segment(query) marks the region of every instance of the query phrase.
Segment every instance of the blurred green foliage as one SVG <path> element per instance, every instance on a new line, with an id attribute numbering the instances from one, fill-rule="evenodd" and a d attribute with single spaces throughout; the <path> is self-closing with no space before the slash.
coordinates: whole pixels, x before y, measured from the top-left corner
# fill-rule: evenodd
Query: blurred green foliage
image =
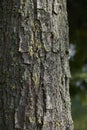
<path id="1" fill-rule="evenodd" d="M 76 130 L 87 130 L 87 114 L 86 116 L 87 112 L 87 104 L 85 105 L 82 100 L 82 97 L 78 95 L 76 95 L 72 100 L 72 105 L 73 103 L 72 109 L 72 113 L 74 121 L 75 129 Z M 87 98 L 86 96 L 86 100 L 87 102 Z"/>
<path id="2" fill-rule="evenodd" d="M 70 90 L 72 101 L 72 113 L 75 126 L 75 130 L 87 130 L 87 0 L 67 0 L 68 8 L 68 15 L 70 31 L 70 45 L 71 43 L 74 47 L 75 55 L 74 53 L 73 58 L 70 58 L 70 65 L 72 78 L 70 84 Z"/>

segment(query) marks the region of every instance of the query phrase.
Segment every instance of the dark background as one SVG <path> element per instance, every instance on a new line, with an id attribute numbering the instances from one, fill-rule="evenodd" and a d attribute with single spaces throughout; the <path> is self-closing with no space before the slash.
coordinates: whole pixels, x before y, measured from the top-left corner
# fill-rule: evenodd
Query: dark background
<path id="1" fill-rule="evenodd" d="M 68 12 L 69 28 L 70 28 L 69 32 L 70 42 L 70 56 L 69 58 L 70 62 L 71 74 L 72 76 L 70 84 L 70 89 L 72 105 L 72 112 L 75 128 L 75 130 L 87 130 L 87 0 L 67 0 Z"/>

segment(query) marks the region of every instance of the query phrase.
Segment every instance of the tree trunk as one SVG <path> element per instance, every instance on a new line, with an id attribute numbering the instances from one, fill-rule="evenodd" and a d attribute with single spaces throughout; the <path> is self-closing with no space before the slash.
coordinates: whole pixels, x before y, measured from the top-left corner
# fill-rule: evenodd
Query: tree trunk
<path id="1" fill-rule="evenodd" d="M 13 130 L 17 129 L 22 130 L 73 130 L 73 124 L 71 116 L 71 108 L 69 90 L 69 83 L 70 73 L 68 59 L 68 50 L 69 46 L 68 37 L 68 27 L 66 7 L 66 0 L 7 0 L 3 0 L 0 4 L 0 31 L 1 29 L 0 38 L 0 58 L 1 56 L 0 65 L 0 77 L 1 75 L 0 82 L 0 130 Z"/>

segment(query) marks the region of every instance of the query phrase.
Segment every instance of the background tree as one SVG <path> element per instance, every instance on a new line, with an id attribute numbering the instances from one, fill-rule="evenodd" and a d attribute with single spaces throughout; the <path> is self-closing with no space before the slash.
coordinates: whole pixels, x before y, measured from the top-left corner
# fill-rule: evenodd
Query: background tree
<path id="1" fill-rule="evenodd" d="M 37 0 L 29 0 L 23 1 L 25 0 L 17 1 L 19 0 L 8 1 L 4 0 L 0 2 L 0 15 L 1 19 L 0 24 L 1 33 L 0 34 L 0 43 L 1 49 L 0 54 L 1 60 L 0 73 L 1 77 L 0 84 L 0 101 L 1 105 L 0 112 L 0 130 L 12 130 L 16 129 L 25 130 L 63 130 L 61 129 L 68 130 L 73 130 L 73 125 L 71 115 L 70 99 L 69 90 L 69 82 L 70 74 L 68 60 L 68 51 L 69 47 L 68 38 L 68 25 L 66 7 L 66 0 L 41 0 L 43 1 Z"/>
<path id="2" fill-rule="evenodd" d="M 70 32 L 70 43 L 74 45 L 75 46 L 75 50 L 76 52 L 73 58 L 71 60 L 70 58 L 70 63 L 72 75 L 73 77 L 72 82 L 72 86 L 76 86 L 76 82 L 80 82 L 81 84 L 80 86 L 83 86 L 84 89 L 86 89 L 86 85 L 85 87 L 87 80 L 86 81 L 87 77 L 87 73 L 86 75 L 87 69 L 86 71 L 87 67 L 87 43 L 86 45 L 87 37 L 87 16 L 86 18 L 87 14 L 86 9 L 87 2 L 86 0 L 82 1 L 83 0 L 78 0 L 74 1 L 70 0 L 69 2 L 68 0 L 68 12 L 69 16 Z M 80 92 L 81 87 L 79 87 L 77 88 L 79 89 L 75 90 L 76 87 L 73 87 L 74 90 L 72 92 L 72 94 L 74 94 L 73 92 L 78 93 L 78 91 Z"/>
<path id="3" fill-rule="evenodd" d="M 68 0 L 68 14 L 69 18 L 70 36 L 70 47 L 74 55 L 70 58 L 70 63 L 72 79 L 70 83 L 70 91 L 72 99 L 72 112 L 73 118 L 75 125 L 75 130 L 86 130 L 87 128 L 87 94 L 87 0 Z"/>

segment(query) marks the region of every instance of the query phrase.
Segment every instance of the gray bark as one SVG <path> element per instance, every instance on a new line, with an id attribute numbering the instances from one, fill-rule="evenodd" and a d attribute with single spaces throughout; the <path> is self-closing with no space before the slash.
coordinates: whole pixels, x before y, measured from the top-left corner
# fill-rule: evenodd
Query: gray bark
<path id="1" fill-rule="evenodd" d="M 68 36 L 68 26 L 66 6 L 66 0 L 19 0 L 7 0 L 9 1 L 3 0 L 0 4 L 0 31 L 1 29 L 0 38 L 0 58 L 1 56 L 0 65 L 0 105 L 0 130 L 13 130 L 17 129 L 24 130 L 73 130 L 73 124 L 71 116 L 71 108 L 69 90 L 69 83 L 70 73 L 68 59 L 68 51 L 69 47 Z"/>

